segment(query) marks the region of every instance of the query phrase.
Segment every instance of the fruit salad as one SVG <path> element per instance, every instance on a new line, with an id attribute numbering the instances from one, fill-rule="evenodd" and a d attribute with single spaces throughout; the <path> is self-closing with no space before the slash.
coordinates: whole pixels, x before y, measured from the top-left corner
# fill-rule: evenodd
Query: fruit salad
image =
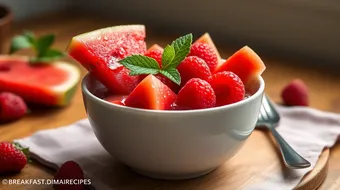
<path id="1" fill-rule="evenodd" d="M 210 35 L 206 33 L 194 40 L 193 34 L 187 34 L 174 40 L 163 48 L 157 44 L 150 45 L 148 49 L 145 40 L 145 25 L 125 25 L 100 29 L 73 37 L 66 51 L 83 66 L 99 81 L 106 87 L 107 94 L 99 96 L 112 104 L 144 109 L 161 110 L 182 110 L 203 109 L 228 105 L 244 100 L 250 94 L 245 90 L 262 74 L 266 67 L 260 57 L 248 46 L 242 48 L 225 60 L 222 59 Z"/>

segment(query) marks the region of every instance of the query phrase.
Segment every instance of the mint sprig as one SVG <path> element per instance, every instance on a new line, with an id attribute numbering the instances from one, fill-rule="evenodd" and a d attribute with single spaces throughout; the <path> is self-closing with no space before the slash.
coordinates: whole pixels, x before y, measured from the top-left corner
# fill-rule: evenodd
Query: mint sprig
<path id="1" fill-rule="evenodd" d="M 164 49 L 162 56 L 162 68 L 167 68 L 170 64 L 171 66 L 171 64 L 175 57 L 176 52 L 175 51 L 174 47 L 169 45 L 167 45 Z"/>
<path id="2" fill-rule="evenodd" d="M 192 42 L 193 36 L 192 38 L 192 34 L 190 34 L 181 37 L 172 42 L 171 46 L 173 46 L 175 51 L 175 56 L 173 60 L 171 65 L 175 68 L 179 65 L 184 58 L 189 54 Z"/>
<path id="3" fill-rule="evenodd" d="M 28 49 L 30 48 L 34 50 L 36 55 L 35 56 L 30 58 L 30 62 L 31 64 L 40 63 L 48 63 L 57 59 L 59 59 L 65 56 L 64 52 L 60 51 L 56 49 L 52 49 L 51 47 L 55 40 L 55 35 L 51 34 L 44 35 L 40 37 L 36 37 L 34 33 L 29 31 L 25 31 L 22 35 L 18 35 L 13 38 L 11 42 L 10 48 L 10 52 L 8 53 L 12 54 L 23 49 Z"/>
<path id="4" fill-rule="evenodd" d="M 142 55 L 132 55 L 125 58 L 119 61 L 120 65 L 121 64 L 130 70 L 130 75 L 153 74 L 161 74 L 168 78 L 176 84 L 180 85 L 181 81 L 180 75 L 177 69 L 177 67 L 185 57 L 189 54 L 193 38 L 192 34 L 188 34 L 181 37 L 172 42 L 172 44 L 165 47 L 162 56 L 162 64 L 161 68 L 158 63 L 155 59 Z"/>
<path id="5" fill-rule="evenodd" d="M 126 59 L 120 61 L 120 63 L 130 70 L 130 75 L 150 74 L 156 74 L 158 73 L 160 69 L 159 65 L 155 59 L 146 56 L 140 55 L 132 55 L 134 56 L 129 56 L 125 58 Z"/>
<path id="6" fill-rule="evenodd" d="M 168 78 L 174 82 L 179 85 L 181 84 L 181 79 L 180 74 L 176 68 L 170 68 L 166 70 L 161 70 L 159 71 L 160 73 Z"/>

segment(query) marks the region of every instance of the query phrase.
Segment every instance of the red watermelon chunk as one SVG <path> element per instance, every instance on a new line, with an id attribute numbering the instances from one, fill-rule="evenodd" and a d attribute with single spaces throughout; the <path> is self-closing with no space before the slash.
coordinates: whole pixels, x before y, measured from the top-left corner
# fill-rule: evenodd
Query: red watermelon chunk
<path id="1" fill-rule="evenodd" d="M 224 71 L 230 71 L 236 74 L 242 81 L 245 85 L 246 86 L 250 85 L 250 83 L 263 73 L 263 72 L 266 68 L 263 62 L 259 56 L 250 48 L 247 45 L 239 50 L 227 59 L 225 62 L 218 66 L 215 72 L 216 73 Z"/>
<path id="2" fill-rule="evenodd" d="M 133 54 L 144 54 L 146 50 L 145 37 L 145 27 L 142 25 L 126 25 L 124 26 L 118 26 L 101 29 L 73 37 L 67 49 L 67 51 L 72 57 L 78 61 L 103 84 L 111 91 L 115 94 L 129 94 L 137 85 L 140 81 L 139 76 L 130 76 L 128 70 L 117 62 L 121 59 Z"/>
<path id="3" fill-rule="evenodd" d="M 145 109 L 162 110 L 167 110 L 171 109 L 171 105 L 176 101 L 177 95 L 167 86 L 154 76 L 149 74 L 146 78 L 141 81 L 138 85 L 125 100 L 125 105 L 128 106 L 132 107 Z"/>

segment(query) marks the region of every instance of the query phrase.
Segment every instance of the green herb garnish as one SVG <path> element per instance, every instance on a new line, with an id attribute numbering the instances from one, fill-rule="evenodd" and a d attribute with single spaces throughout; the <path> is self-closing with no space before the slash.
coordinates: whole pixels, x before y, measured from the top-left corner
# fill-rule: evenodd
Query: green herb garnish
<path id="1" fill-rule="evenodd" d="M 192 34 L 188 34 L 181 37 L 172 42 L 172 44 L 165 47 L 162 56 L 162 67 L 160 67 L 156 60 L 152 58 L 142 55 L 132 55 L 125 58 L 118 62 L 130 70 L 130 75 L 153 74 L 161 74 L 168 78 L 176 84 L 180 85 L 181 81 L 180 75 L 177 69 L 177 67 L 185 57 L 189 54 L 193 38 Z"/>
<path id="2" fill-rule="evenodd" d="M 18 35 L 13 38 L 11 42 L 10 49 L 10 54 L 12 54 L 20 50 L 32 48 L 35 52 L 35 56 L 30 58 L 30 62 L 31 64 L 40 63 L 48 63 L 57 59 L 59 59 L 65 56 L 64 52 L 60 51 L 56 49 L 52 49 L 51 47 L 54 42 L 55 38 L 56 37 L 52 34 L 48 34 L 37 38 L 34 33 L 27 31 L 22 34 L 23 35 Z"/>

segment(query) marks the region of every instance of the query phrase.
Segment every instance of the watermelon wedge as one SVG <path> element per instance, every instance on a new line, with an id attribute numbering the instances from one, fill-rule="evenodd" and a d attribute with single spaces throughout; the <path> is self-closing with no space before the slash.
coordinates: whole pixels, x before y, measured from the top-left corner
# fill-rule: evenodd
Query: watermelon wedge
<path id="1" fill-rule="evenodd" d="M 129 76 L 129 70 L 124 67 L 120 64 L 117 61 L 133 54 L 144 54 L 146 50 L 145 37 L 145 29 L 144 25 L 125 25 L 123 26 L 117 26 L 100 29 L 73 37 L 67 48 L 67 53 L 79 62 L 104 85 L 112 92 L 115 94 L 129 94 L 137 85 L 141 81 L 138 76 Z"/>
<path id="2" fill-rule="evenodd" d="M 229 57 L 225 62 L 218 66 L 215 72 L 216 73 L 224 71 L 230 71 L 236 74 L 242 81 L 245 85 L 245 86 L 249 86 L 252 82 L 254 80 L 263 73 L 266 68 L 263 62 L 259 56 L 250 48 L 247 46 L 245 46 L 239 50 Z"/>
<path id="3" fill-rule="evenodd" d="M 125 105 L 127 106 L 146 109 L 161 110 L 167 110 L 171 109 L 171 105 L 176 101 L 177 95 L 167 86 L 154 76 L 149 74 L 146 78 L 141 81 L 138 85 L 125 100 Z"/>
<path id="4" fill-rule="evenodd" d="M 188 56 L 196 56 L 202 59 L 206 62 L 209 67 L 211 72 L 213 72 L 220 63 L 221 61 L 221 57 L 209 33 L 205 33 L 192 44 L 190 52 Z"/>
<path id="5" fill-rule="evenodd" d="M 28 61 L 30 58 L 22 56 L 0 56 L 0 80 L 0 92 L 12 92 L 22 97 L 26 102 L 40 104 L 50 106 L 64 106 L 70 103 L 71 100 L 75 93 L 77 85 L 80 79 L 80 72 L 77 67 L 69 63 L 59 61 L 51 64 L 31 66 Z"/>

